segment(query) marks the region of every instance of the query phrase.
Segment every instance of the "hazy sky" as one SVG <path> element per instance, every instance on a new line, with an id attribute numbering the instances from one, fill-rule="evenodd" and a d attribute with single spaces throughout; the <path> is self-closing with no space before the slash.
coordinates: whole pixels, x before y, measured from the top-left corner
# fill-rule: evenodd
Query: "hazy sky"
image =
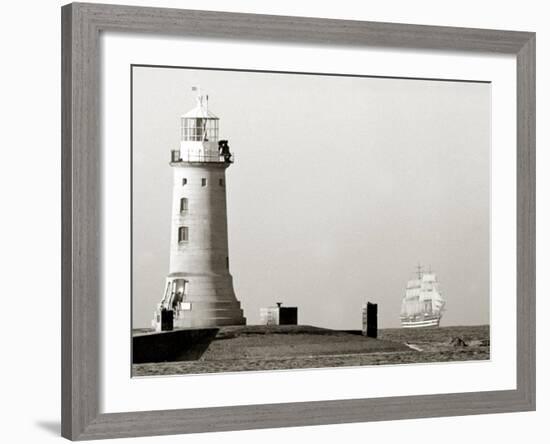
<path id="1" fill-rule="evenodd" d="M 190 88 L 198 84 L 209 97 L 210 110 L 220 118 L 220 138 L 228 139 L 237 161 L 227 171 L 227 193 L 230 266 L 236 293 L 250 325 L 259 322 L 259 308 L 281 301 L 286 305 L 299 307 L 299 323 L 331 328 L 360 329 L 362 304 L 368 300 L 379 304 L 379 327 L 398 327 L 401 300 L 407 280 L 412 277 L 419 261 L 437 273 L 447 305 L 441 325 L 480 324 L 489 323 L 490 217 L 490 84 L 180 69 L 135 67 L 133 71 L 133 174 L 133 284 L 134 327 L 149 326 L 153 311 L 161 298 L 168 267 L 172 188 L 169 161 L 170 150 L 179 148 L 179 116 L 195 106 L 195 94 Z"/>

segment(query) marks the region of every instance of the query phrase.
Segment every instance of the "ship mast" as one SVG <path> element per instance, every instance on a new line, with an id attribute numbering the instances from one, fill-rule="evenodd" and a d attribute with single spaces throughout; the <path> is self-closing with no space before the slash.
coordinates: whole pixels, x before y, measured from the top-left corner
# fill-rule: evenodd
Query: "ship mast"
<path id="1" fill-rule="evenodd" d="M 420 263 L 416 266 L 417 270 L 418 279 L 421 280 L 423 271 L 423 268 Z"/>

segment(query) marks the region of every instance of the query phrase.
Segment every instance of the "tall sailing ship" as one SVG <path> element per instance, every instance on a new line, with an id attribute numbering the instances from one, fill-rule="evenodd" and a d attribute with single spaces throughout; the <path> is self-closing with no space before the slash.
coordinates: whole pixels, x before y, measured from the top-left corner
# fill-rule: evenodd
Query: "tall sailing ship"
<path id="1" fill-rule="evenodd" d="M 425 273 L 419 265 L 416 279 L 409 280 L 402 300 L 401 313 L 401 324 L 403 328 L 426 327 L 434 326 L 438 328 L 445 306 L 445 301 L 442 297 L 437 279 L 436 274 L 430 271 Z"/>

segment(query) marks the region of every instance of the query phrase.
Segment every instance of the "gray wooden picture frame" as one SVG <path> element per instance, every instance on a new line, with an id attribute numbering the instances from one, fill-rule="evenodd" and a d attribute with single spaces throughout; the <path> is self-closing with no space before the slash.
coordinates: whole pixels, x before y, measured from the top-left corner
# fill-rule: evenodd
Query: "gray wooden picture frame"
<path id="1" fill-rule="evenodd" d="M 534 410 L 535 406 L 535 33 L 522 32 L 427 26 L 249 14 L 74 3 L 62 7 L 62 436 L 75 440 L 313 425 Z M 510 54 L 516 57 L 517 83 L 517 388 L 513 390 L 310 402 L 116 413 L 99 412 L 100 258 L 100 180 L 101 176 L 99 79 L 100 75 L 100 57 L 99 34 L 104 31 L 163 34 L 257 41 L 278 41 L 339 46 L 370 46 Z"/>

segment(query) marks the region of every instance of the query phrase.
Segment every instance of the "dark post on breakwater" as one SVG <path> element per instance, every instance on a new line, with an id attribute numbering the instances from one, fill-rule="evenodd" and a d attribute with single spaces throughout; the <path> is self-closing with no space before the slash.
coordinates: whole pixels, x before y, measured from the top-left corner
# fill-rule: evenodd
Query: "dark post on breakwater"
<path id="1" fill-rule="evenodd" d="M 378 323 L 377 318 L 377 304 L 368 302 L 363 306 L 362 317 L 363 315 L 363 335 L 372 338 L 377 338 Z"/>
<path id="2" fill-rule="evenodd" d="M 174 314 L 173 310 L 162 309 L 156 313 L 157 318 L 156 321 L 157 322 L 156 327 L 156 331 L 173 331 L 174 321 L 173 323 L 174 318 Z"/>

